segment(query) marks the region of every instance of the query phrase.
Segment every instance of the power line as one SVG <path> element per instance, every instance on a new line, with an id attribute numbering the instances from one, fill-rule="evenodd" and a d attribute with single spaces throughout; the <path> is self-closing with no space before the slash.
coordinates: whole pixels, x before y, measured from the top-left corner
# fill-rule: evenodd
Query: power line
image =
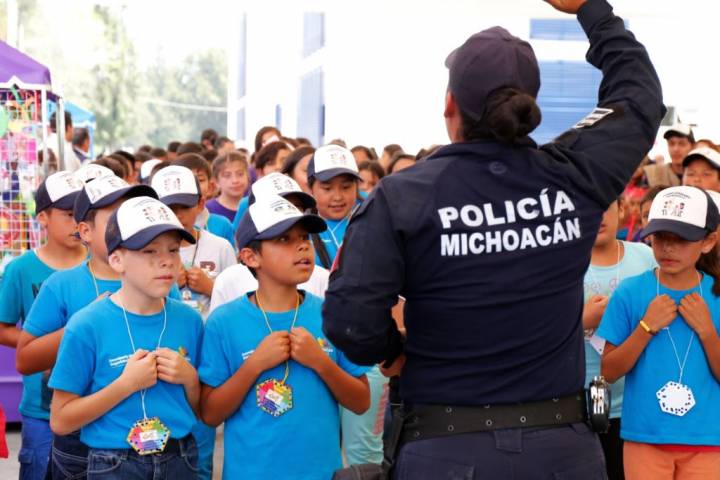
<path id="1" fill-rule="evenodd" d="M 219 112 L 227 112 L 227 107 L 212 106 L 196 104 L 183 103 L 170 101 L 148 97 L 139 97 L 138 100 L 145 103 L 148 103 L 166 107 L 200 111 Z"/>

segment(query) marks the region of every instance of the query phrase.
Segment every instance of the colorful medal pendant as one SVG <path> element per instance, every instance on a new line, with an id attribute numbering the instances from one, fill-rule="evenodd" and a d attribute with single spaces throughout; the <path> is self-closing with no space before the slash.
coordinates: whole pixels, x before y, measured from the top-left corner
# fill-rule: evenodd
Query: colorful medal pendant
<path id="1" fill-rule="evenodd" d="M 665 384 L 656 394 L 661 410 L 666 413 L 677 416 L 683 416 L 695 406 L 695 400 L 692 390 L 687 386 L 678 382 L 670 381 Z"/>
<path id="2" fill-rule="evenodd" d="M 162 423 L 158 417 L 139 419 L 131 428 L 128 435 L 127 440 L 133 449 L 140 455 L 145 455 L 163 452 L 170 437 L 170 430 Z"/>
<path id="3" fill-rule="evenodd" d="M 256 386 L 257 405 L 263 411 L 275 417 L 278 417 L 293 408 L 292 388 L 288 385 L 276 379 L 270 379 L 261 383 Z"/>

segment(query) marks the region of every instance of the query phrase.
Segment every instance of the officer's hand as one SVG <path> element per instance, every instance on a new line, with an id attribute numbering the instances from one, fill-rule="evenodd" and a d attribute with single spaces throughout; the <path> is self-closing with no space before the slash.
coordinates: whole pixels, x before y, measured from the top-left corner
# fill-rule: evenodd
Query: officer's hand
<path id="1" fill-rule="evenodd" d="M 400 356 L 396 358 L 392 364 L 388 368 L 381 364 L 380 369 L 381 373 L 388 378 L 400 375 L 404 366 L 406 359 L 405 355 L 401 354 Z"/>
<path id="2" fill-rule="evenodd" d="M 315 338 L 303 327 L 297 327 L 292 329 L 290 336 L 290 343 L 291 347 L 290 354 L 291 358 L 297 362 L 307 367 L 316 371 L 321 368 L 323 364 L 329 360 L 328 356 Z"/>
<path id="3" fill-rule="evenodd" d="M 648 326 L 654 331 L 657 332 L 668 325 L 676 318 L 678 309 L 676 303 L 666 294 L 658 296 L 650 303 L 643 319 Z"/>
<path id="4" fill-rule="evenodd" d="M 274 367 L 289 359 L 290 345 L 289 333 L 286 331 L 278 331 L 272 333 L 263 339 L 252 354 L 247 361 L 253 364 L 259 374 Z"/>
<path id="5" fill-rule="evenodd" d="M 557 10 L 566 13 L 572 14 L 576 14 L 580 8 L 587 0 L 544 0 L 552 6 Z"/>
<path id="6" fill-rule="evenodd" d="M 214 283 L 205 272 L 205 271 L 198 267 L 193 267 L 187 271 L 187 283 L 191 290 L 211 297 Z"/>
<path id="7" fill-rule="evenodd" d="M 608 297 L 601 295 L 594 295 L 584 304 L 582 320 L 584 330 L 597 329 L 608 303 Z"/>

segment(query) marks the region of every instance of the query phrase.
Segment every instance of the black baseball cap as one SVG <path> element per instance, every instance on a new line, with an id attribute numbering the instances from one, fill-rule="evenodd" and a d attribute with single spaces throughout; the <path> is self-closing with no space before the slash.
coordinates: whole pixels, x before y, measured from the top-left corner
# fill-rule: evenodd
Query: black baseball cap
<path id="1" fill-rule="evenodd" d="M 453 95 L 461 111 L 476 121 L 481 119 L 485 111 L 487 98 L 495 91 L 502 88 L 516 88 L 536 98 L 540 87 L 540 73 L 536 57 L 530 44 L 512 35 L 502 27 L 496 26 L 475 34 L 468 38 L 465 43 L 450 53 L 445 62 L 449 70 L 449 79 L 448 88 Z"/>
<path id="2" fill-rule="evenodd" d="M 72 210 L 76 199 L 83 186 L 73 173 L 66 171 L 59 171 L 47 177 L 40 185 L 35 195 L 35 210 L 36 214 L 49 208 L 56 208 L 62 210 Z"/>

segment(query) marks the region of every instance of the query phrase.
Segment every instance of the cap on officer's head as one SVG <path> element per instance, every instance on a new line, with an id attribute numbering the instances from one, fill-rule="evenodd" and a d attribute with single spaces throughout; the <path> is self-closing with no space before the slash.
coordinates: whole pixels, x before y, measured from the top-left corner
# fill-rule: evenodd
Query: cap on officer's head
<path id="1" fill-rule="evenodd" d="M 196 242 L 194 236 L 184 228 L 170 208 L 155 198 L 146 196 L 140 196 L 124 201 L 117 210 L 113 212 L 108 221 L 105 237 L 108 255 L 120 247 L 130 250 L 140 250 L 160 235 L 167 232 L 177 232 L 183 239 L 192 244 Z"/>
<path id="2" fill-rule="evenodd" d="M 111 205 L 122 198 L 128 198 L 140 196 L 149 196 L 157 199 L 157 193 L 150 187 L 146 185 L 130 185 L 121 178 L 111 174 L 88 181 L 78 195 L 74 205 L 74 216 L 77 223 L 83 222 L 86 218 L 90 210 L 103 208 Z"/>
<path id="3" fill-rule="evenodd" d="M 73 173 L 66 171 L 59 171 L 47 177 L 40 185 L 35 195 L 35 210 L 36 214 L 49 208 L 54 208 L 62 210 L 72 210 L 76 199 L 83 186 Z"/>
<path id="4" fill-rule="evenodd" d="M 293 196 L 299 199 L 304 210 L 315 207 L 316 203 L 315 199 L 310 195 L 304 192 L 296 181 L 287 175 L 277 172 L 272 172 L 259 179 L 252 185 L 248 199 L 248 205 L 254 204 L 258 198 L 263 198 L 274 195 L 278 195 L 286 199 Z"/>
<path id="5" fill-rule="evenodd" d="M 461 111 L 475 121 L 479 121 L 485 112 L 486 102 L 491 93 L 502 88 L 515 88 L 536 98 L 540 87 L 540 73 L 536 57 L 530 44 L 512 35 L 502 27 L 496 26 L 472 35 L 465 43 L 450 53 L 445 62 L 449 70 L 449 80 L 448 87 Z"/>
<path id="6" fill-rule="evenodd" d="M 707 193 L 699 188 L 688 186 L 678 186 L 664 189 L 656 196 L 651 205 L 648 225 L 642 232 L 642 236 L 646 237 L 654 233 L 663 232 L 672 233 L 688 241 L 693 242 L 701 240 L 716 230 L 720 221 L 720 214 L 715 203 Z"/>
<path id="7" fill-rule="evenodd" d="M 349 175 L 358 179 L 362 180 L 359 174 L 356 161 L 351 151 L 339 145 L 331 144 L 320 147 L 316 149 L 308 164 L 307 177 L 322 182 L 326 182 L 339 175 Z"/>
<path id="8" fill-rule="evenodd" d="M 251 205 L 243 216 L 239 224 L 236 235 L 236 242 L 238 249 L 246 248 L 251 242 L 258 240 L 268 240 L 277 237 L 290 229 L 297 223 L 302 223 L 308 233 L 319 233 L 327 229 L 325 221 L 319 216 L 312 214 L 305 214 L 292 204 L 278 195 L 269 195 L 258 199 Z"/>
<path id="9" fill-rule="evenodd" d="M 186 207 L 192 207 L 197 206 L 201 198 L 199 184 L 192 171 L 187 167 L 176 165 L 171 165 L 157 172 L 152 178 L 151 186 L 156 192 L 160 201 L 166 205 L 180 205 Z"/>

